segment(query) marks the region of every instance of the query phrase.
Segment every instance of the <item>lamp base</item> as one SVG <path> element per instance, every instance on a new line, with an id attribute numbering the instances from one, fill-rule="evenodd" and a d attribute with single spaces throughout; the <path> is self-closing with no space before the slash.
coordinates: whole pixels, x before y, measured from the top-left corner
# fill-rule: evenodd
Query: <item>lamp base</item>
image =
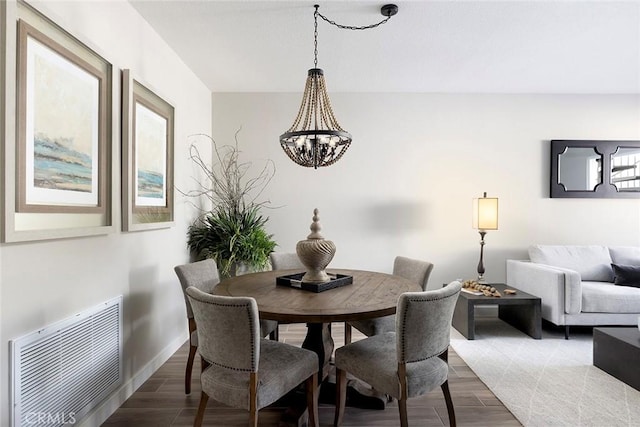
<path id="1" fill-rule="evenodd" d="M 480 257 L 479 262 L 477 268 L 478 277 L 477 282 L 480 283 L 486 283 L 485 279 L 484 281 L 484 276 L 485 270 L 483 262 L 483 250 L 485 243 L 484 238 L 486 234 L 485 230 L 480 230 L 479 233 L 481 237 L 480 244 Z"/>

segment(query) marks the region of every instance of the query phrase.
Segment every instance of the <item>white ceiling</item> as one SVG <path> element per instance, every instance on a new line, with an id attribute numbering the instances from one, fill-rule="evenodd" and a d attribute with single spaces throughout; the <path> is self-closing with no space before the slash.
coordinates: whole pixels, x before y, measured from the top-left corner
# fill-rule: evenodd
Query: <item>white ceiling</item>
<path id="1" fill-rule="evenodd" d="M 398 1 L 399 13 L 383 26 L 365 31 L 340 30 L 319 19 L 318 26 L 318 67 L 324 69 L 328 90 L 334 92 L 527 93 L 597 93 L 617 94 L 640 93 L 640 0 L 622 1 L 557 1 Z M 213 92 L 302 92 L 307 70 L 313 66 L 313 1 L 223 1 L 129 0 L 133 5 Z M 379 10 L 385 1 L 320 1 L 320 13 L 341 24 L 366 25 L 384 19 Z"/>

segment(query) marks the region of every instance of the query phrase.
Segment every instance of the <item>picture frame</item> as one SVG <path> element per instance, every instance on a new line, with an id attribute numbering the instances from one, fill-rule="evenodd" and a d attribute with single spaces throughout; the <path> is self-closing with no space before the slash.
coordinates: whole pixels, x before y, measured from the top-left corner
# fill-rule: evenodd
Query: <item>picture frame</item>
<path id="1" fill-rule="evenodd" d="M 122 195 L 122 231 L 137 231 L 171 227 L 174 223 L 174 139 L 175 135 L 174 122 L 174 106 L 161 97 L 154 91 L 134 77 L 131 70 L 125 68 L 122 72 Z"/>
<path id="2" fill-rule="evenodd" d="M 640 141 L 636 140 L 551 140 L 550 155 L 550 198 L 640 198 Z"/>
<path id="3" fill-rule="evenodd" d="M 32 5 L 22 2 L 6 2 L 1 6 L 2 33 L 0 50 L 3 66 L 0 73 L 3 89 L 2 98 L 1 145 L 3 204 L 0 240 L 5 243 L 35 241 L 104 235 L 114 232 L 113 219 L 115 215 L 112 192 L 114 187 L 113 159 L 117 147 L 112 143 L 115 127 L 113 116 L 114 83 L 113 66 L 96 46 L 67 31 Z M 87 161 L 78 163 L 81 173 L 75 174 L 74 155 Z M 34 92 L 42 95 L 45 79 L 50 92 L 44 97 L 33 97 Z M 74 99 L 73 92 L 78 96 L 90 93 L 85 104 Z M 65 118 L 70 127 L 56 123 L 55 114 Z M 50 171 L 42 159 L 53 159 L 54 167 Z M 79 123 L 85 126 L 81 132 L 72 127 Z M 27 188 L 45 190 L 39 193 L 27 192 Z M 45 135 L 36 145 L 35 135 Z M 74 81 L 83 88 L 76 92 Z M 83 148 L 76 149 L 76 142 Z M 53 170 L 61 172 L 59 177 Z M 52 183 L 46 181 L 53 176 Z"/>
<path id="4" fill-rule="evenodd" d="M 22 19 L 18 21 L 18 137 L 16 154 L 17 176 L 17 212 L 46 213 L 104 213 L 107 206 L 108 173 L 107 106 L 107 74 L 104 69 L 99 69 Z"/>

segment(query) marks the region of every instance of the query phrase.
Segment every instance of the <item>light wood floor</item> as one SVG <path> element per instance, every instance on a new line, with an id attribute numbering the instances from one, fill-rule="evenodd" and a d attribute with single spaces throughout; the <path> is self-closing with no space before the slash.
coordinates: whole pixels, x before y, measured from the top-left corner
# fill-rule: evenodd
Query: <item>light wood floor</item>
<path id="1" fill-rule="evenodd" d="M 184 373 L 188 350 L 187 342 L 127 400 L 103 425 L 140 427 L 153 426 L 191 426 L 195 417 L 200 395 L 198 376 L 200 365 L 197 357 L 194 369 L 191 395 L 184 395 Z M 521 425 L 487 387 L 477 377 L 454 351 L 449 349 L 449 382 L 458 426 L 474 426 L 489 427 Z M 410 426 L 439 427 L 449 425 L 446 407 L 442 393 L 439 388 L 424 396 L 408 400 L 408 416 Z M 378 427 L 396 427 L 400 424 L 396 401 L 388 404 L 385 410 L 369 410 L 346 407 L 343 426 Z M 248 412 L 230 408 L 210 399 L 204 420 L 204 425 L 225 427 L 248 425 Z M 280 325 L 280 341 L 300 346 L 306 333 L 305 324 Z M 271 406 L 259 411 L 259 426 L 278 426 L 284 408 Z M 320 403 L 320 426 L 325 427 L 333 426 L 334 405 Z M 336 347 L 344 343 L 343 324 L 334 324 L 332 330 Z M 362 337 L 355 329 L 353 341 Z"/>

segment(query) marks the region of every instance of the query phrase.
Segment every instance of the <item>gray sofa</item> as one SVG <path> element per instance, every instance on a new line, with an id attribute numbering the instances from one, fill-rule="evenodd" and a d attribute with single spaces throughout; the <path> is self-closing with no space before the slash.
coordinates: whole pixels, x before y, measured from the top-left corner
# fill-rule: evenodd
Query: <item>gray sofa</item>
<path id="1" fill-rule="evenodd" d="M 507 260 L 506 271 L 506 281 L 508 285 L 542 298 L 542 317 L 555 325 L 565 326 L 565 338 L 569 337 L 569 327 L 581 325 L 591 326 L 604 325 L 637 325 L 640 314 L 640 288 L 628 284 L 624 286 L 613 283 L 621 281 L 622 276 L 621 269 L 630 266 L 640 266 L 640 247 L 570 246 L 537 245 L 529 247 L 529 261 Z M 614 275 L 612 264 L 615 264 L 618 277 Z"/>

